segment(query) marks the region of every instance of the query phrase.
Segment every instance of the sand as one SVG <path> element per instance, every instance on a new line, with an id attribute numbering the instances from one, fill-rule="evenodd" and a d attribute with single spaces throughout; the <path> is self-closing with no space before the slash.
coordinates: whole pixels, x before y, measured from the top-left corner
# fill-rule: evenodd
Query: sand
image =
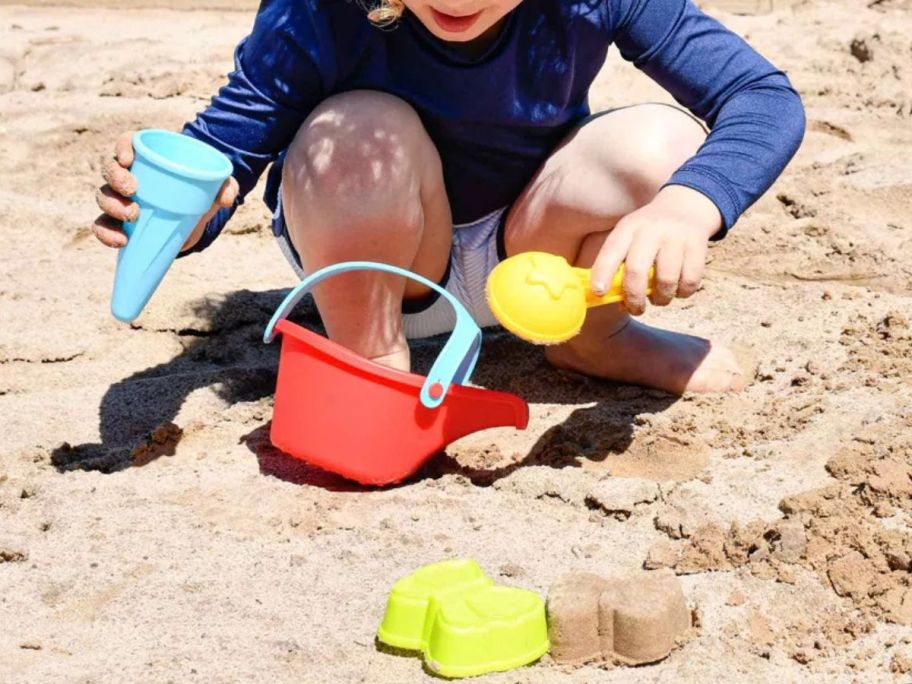
<path id="1" fill-rule="evenodd" d="M 189 3 L 69 2 L 67 7 L 0 5 L 0 528 L 0 681 L 395 682 L 432 681 L 419 660 L 378 651 L 373 640 L 392 583 L 423 564 L 450 557 L 474 557 L 492 578 L 541 593 L 570 571 L 622 578 L 649 568 L 673 568 L 699 624 L 694 636 L 658 664 L 632 669 L 618 665 L 559 666 L 549 657 L 521 671 L 486 677 L 485 682 L 756 681 L 889 681 L 912 673 L 912 489 L 912 326 L 912 69 L 912 4 L 907 0 L 804 2 L 759 16 L 717 15 L 788 71 L 808 106 L 809 130 L 800 153 L 777 184 L 712 251 L 705 288 L 691 300 L 648 312 L 646 320 L 733 343 L 752 372 L 749 388 L 736 396 L 675 398 L 656 392 L 581 379 L 549 369 L 539 351 L 498 332 L 487 335 L 476 382 L 521 394 L 532 406 L 529 430 L 484 432 L 455 444 L 409 484 L 370 492 L 293 461 L 268 445 L 278 349 L 259 342 L 263 327 L 294 278 L 272 240 L 263 203 L 253 197 L 210 251 L 178 262 L 142 317 L 127 327 L 108 313 L 114 258 L 89 232 L 99 171 L 117 133 L 142 126 L 177 127 L 204 104 L 230 67 L 232 48 L 251 23 L 250 3 L 192 3 L 218 10 L 173 11 Z M 596 109 L 668 97 L 612 53 L 591 98 Z M 439 347 L 427 342 L 416 347 L 424 365 Z"/>

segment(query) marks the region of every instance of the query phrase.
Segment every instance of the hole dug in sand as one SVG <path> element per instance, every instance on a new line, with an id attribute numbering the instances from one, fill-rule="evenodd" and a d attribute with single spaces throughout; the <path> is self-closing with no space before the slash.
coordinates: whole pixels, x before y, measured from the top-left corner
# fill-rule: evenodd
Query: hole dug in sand
<path id="1" fill-rule="evenodd" d="M 597 661 L 628 665 L 637 665 L 656 662 L 668 656 L 674 648 L 687 639 L 692 627 L 692 617 L 678 579 L 671 571 L 657 571 L 621 578 L 606 579 L 590 573 L 573 573 L 565 575 L 550 588 L 547 603 L 551 656 L 560 664 L 576 665 Z"/>

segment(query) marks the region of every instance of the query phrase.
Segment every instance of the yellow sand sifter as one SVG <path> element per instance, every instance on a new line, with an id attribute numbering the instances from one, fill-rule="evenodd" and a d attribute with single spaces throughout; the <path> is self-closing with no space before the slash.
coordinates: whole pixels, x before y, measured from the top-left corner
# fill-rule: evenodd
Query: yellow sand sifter
<path id="1" fill-rule="evenodd" d="M 489 276 L 486 287 L 487 298 L 493 314 L 505 328 L 520 337 L 536 344 L 558 344 L 566 341 L 578 334 L 585 320 L 588 308 L 621 302 L 624 298 L 623 291 L 624 269 L 622 264 L 605 294 L 597 295 L 591 290 L 591 270 L 571 266 L 563 257 L 543 252 L 525 252 L 509 258 L 498 264 Z M 651 268 L 647 293 L 653 292 L 655 272 Z"/>

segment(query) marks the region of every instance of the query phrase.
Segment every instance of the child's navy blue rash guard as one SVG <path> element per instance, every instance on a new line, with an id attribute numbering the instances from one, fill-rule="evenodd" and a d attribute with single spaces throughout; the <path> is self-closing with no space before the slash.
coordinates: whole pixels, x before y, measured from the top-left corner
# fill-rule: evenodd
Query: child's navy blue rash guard
<path id="1" fill-rule="evenodd" d="M 455 224 L 467 223 L 512 203 L 560 140 L 590 113 L 587 94 L 611 44 L 710 127 L 711 132 L 702 148 L 673 175 L 669 182 L 690 187 L 708 196 L 722 212 L 725 231 L 771 185 L 800 145 L 806 121 L 800 99 L 785 76 L 736 35 L 700 11 L 690 0 L 524 0 L 507 18 L 500 35 L 484 55 L 471 59 L 460 57 L 408 13 L 393 31 L 373 28 L 359 4 L 348 0 L 263 0 L 250 35 L 238 46 L 230 79 L 206 109 L 183 131 L 224 151 L 233 163 L 242 198 L 252 189 L 269 162 L 280 161 L 302 123 L 315 106 L 330 95 L 357 89 L 375 89 L 401 97 L 417 110 L 441 157 Z M 233 209 L 216 216 L 192 251 L 201 251 L 217 237 Z M 274 164 L 267 183 L 266 203 L 275 210 L 281 164 Z"/>

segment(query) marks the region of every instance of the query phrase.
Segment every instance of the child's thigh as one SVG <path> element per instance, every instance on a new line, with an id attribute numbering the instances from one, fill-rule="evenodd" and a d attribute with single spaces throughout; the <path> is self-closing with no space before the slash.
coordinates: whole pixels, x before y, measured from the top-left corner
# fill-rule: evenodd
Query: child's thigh
<path id="1" fill-rule="evenodd" d="M 643 104 L 612 110 L 589 117 L 556 148 L 511 208 L 505 227 L 505 244 L 508 254 L 534 249 L 556 252 L 570 258 L 575 257 L 575 250 L 587 235 L 608 231 L 620 218 L 649 202 L 673 173 L 696 152 L 705 139 L 706 134 L 702 124 L 685 112 L 674 107 L 660 104 Z"/>

